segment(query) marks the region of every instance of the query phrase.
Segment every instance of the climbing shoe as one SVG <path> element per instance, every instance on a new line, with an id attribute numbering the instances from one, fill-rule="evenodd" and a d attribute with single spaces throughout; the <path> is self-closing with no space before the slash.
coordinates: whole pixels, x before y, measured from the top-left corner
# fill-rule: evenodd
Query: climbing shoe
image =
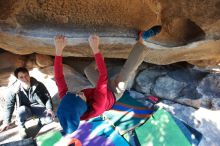
<path id="1" fill-rule="evenodd" d="M 147 40 L 147 39 L 156 35 L 161 32 L 161 28 L 163 28 L 159 25 L 155 26 L 153 26 L 153 27 L 145 31 L 139 32 L 138 38 L 139 37 L 140 38 L 141 37 L 144 39 L 142 40 Z"/>

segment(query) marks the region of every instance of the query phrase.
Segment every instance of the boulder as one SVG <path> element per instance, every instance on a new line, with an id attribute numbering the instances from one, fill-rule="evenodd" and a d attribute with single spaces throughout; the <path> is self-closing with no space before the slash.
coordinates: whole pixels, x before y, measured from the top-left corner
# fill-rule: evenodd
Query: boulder
<path id="1" fill-rule="evenodd" d="M 3 86 L 8 86 L 9 82 L 10 84 L 10 80 L 11 78 L 9 77 L 14 77 L 13 72 L 15 70 L 9 69 L 10 70 L 5 69 L 1 69 L 3 70 L 0 70 L 0 87 Z"/>
<path id="2" fill-rule="evenodd" d="M 18 67 L 25 66 L 27 57 L 23 55 L 19 55 L 7 52 L 2 52 L 4 53 L 0 53 L 0 86 L 6 86 L 8 85 L 10 76 L 13 74 L 14 70 Z"/>
<path id="3" fill-rule="evenodd" d="M 26 56 L 19 55 L 7 52 L 3 52 L 5 53 L 1 53 L 0 56 L 0 70 L 5 69 L 12 69 L 12 70 L 18 67 L 25 66 Z"/>
<path id="4" fill-rule="evenodd" d="M 185 88 L 187 84 L 186 83 L 177 81 L 172 78 L 168 77 L 170 76 L 165 75 L 165 76 L 158 77 L 158 78 L 155 83 L 155 86 L 153 87 L 153 91 L 156 95 L 157 96 L 161 98 L 163 98 L 173 100 L 178 97 L 180 93 L 183 89 L 184 88 Z"/>
<path id="5" fill-rule="evenodd" d="M 220 83 L 219 85 L 220 79 L 220 74 L 210 74 L 203 78 L 203 79 L 199 84 L 197 88 L 198 93 L 200 93 L 202 98 L 202 106 L 212 108 L 210 109 L 219 110 L 220 108 Z"/>
<path id="6" fill-rule="evenodd" d="M 212 107 L 208 106 L 212 104 L 210 98 L 205 98 L 208 100 L 203 100 L 206 99 L 201 97 L 204 96 L 197 92 L 196 88 L 206 75 L 209 74 L 207 71 L 201 71 L 188 64 L 183 64 L 179 63 L 179 64 L 170 65 L 161 67 L 159 66 L 154 66 L 148 67 L 139 73 L 136 78 L 134 88 L 138 91 L 146 95 L 153 95 L 159 97 L 163 99 L 168 99 L 176 102 L 194 107 L 199 108 L 204 101 L 207 109 Z M 215 92 L 211 93 L 209 94 L 215 94 Z M 217 101 L 216 104 L 218 103 Z"/>
<path id="7" fill-rule="evenodd" d="M 154 89 L 155 82 L 158 77 L 162 75 L 164 75 L 168 72 L 165 69 L 161 68 L 152 67 L 147 69 L 146 69 L 140 72 L 136 78 L 135 81 L 135 85 L 134 85 L 136 90 L 145 94 L 151 94 L 152 92 L 153 87 Z"/>
<path id="8" fill-rule="evenodd" d="M 36 59 L 36 64 L 40 67 L 47 67 L 53 65 L 53 61 L 51 57 L 47 55 L 37 54 L 35 55 Z"/>
<path id="9" fill-rule="evenodd" d="M 67 46 L 64 52 L 64 56 L 87 57 L 92 56 L 88 43 L 88 37 L 90 33 L 95 33 L 101 36 L 101 49 L 105 57 L 112 58 L 127 58 L 130 51 L 136 41 L 137 33 L 140 30 L 146 30 L 156 25 L 162 25 L 162 29 L 161 33 L 147 41 L 145 45 L 152 50 L 144 55 L 146 55 L 145 61 L 150 63 L 159 64 L 169 64 L 182 61 L 196 62 L 202 60 L 208 60 L 212 62 L 218 58 L 220 54 L 219 48 L 220 42 L 220 20 L 219 22 L 220 12 L 219 10 L 220 0 L 211 1 L 207 0 L 201 1 L 196 1 L 190 0 L 186 1 L 176 0 L 175 2 L 167 0 L 129 1 L 120 0 L 108 1 L 109 2 L 92 0 L 66 1 L 57 2 L 52 0 L 48 1 L 41 0 L 19 1 L 12 0 L 10 1 L 2 0 L 0 3 L 0 48 L 18 54 L 27 54 L 36 53 L 48 55 L 54 55 L 54 49 L 53 38 L 57 33 L 64 34 L 69 38 Z"/>

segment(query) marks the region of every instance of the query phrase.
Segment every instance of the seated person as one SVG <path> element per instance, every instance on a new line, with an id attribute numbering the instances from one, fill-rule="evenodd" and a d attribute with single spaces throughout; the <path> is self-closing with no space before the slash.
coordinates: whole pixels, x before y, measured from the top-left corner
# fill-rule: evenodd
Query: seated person
<path id="1" fill-rule="evenodd" d="M 54 117 L 53 107 L 51 97 L 48 91 L 45 86 L 34 78 L 30 77 L 29 73 L 27 69 L 23 67 L 18 67 L 14 72 L 14 74 L 17 79 L 17 80 L 14 84 L 9 87 L 7 92 L 6 99 L 6 106 L 4 114 L 3 124 L 1 127 L 0 131 L 8 130 L 9 126 L 10 121 L 11 123 L 12 114 L 14 110 L 15 104 L 17 108 L 16 111 L 16 118 L 19 130 L 19 133 L 22 139 L 26 138 L 27 136 L 26 130 L 25 123 L 27 119 L 33 116 L 35 116 L 39 118 L 39 123 L 37 124 L 46 124 L 51 123 Z"/>

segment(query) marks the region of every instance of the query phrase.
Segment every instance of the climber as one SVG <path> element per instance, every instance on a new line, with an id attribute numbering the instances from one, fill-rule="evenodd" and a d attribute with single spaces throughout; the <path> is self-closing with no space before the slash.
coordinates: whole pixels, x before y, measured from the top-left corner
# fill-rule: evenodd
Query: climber
<path id="1" fill-rule="evenodd" d="M 145 53 L 149 50 L 143 43 L 143 39 L 153 36 L 160 32 L 161 28 L 160 26 L 156 26 L 145 32 L 140 33 L 138 42 L 136 43 L 129 56 L 128 59 L 118 75 L 112 78 L 108 84 L 108 79 L 106 67 L 101 53 L 99 49 L 99 37 L 95 35 L 91 35 L 89 38 L 89 44 L 91 48 L 94 55 L 97 67 L 94 66 L 94 63 L 90 64 L 85 70 L 86 75 L 92 84 L 96 86 L 95 88 L 84 89 L 78 92 L 74 93 L 68 92 L 68 88 L 64 78 L 63 72 L 62 59 L 62 53 L 67 43 L 67 39 L 61 35 L 56 36 L 54 40 L 55 46 L 55 57 L 54 66 L 55 80 L 58 87 L 59 96 L 61 100 L 60 104 L 57 111 L 57 116 L 63 129 L 63 132 L 66 137 L 62 143 L 68 143 L 68 139 L 75 130 L 78 128 L 80 120 L 88 120 L 92 118 L 96 117 L 102 114 L 103 112 L 108 110 L 112 107 L 116 100 L 120 99 L 126 89 L 129 78 L 137 69 L 139 65 L 143 62 Z M 69 142 L 71 139 L 69 138 Z M 97 79 L 97 81 L 94 80 Z"/>

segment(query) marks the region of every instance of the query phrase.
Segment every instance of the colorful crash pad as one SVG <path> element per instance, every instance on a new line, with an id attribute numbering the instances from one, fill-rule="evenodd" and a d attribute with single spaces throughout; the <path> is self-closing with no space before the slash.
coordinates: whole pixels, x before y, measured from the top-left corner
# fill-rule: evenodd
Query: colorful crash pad
<path id="1" fill-rule="evenodd" d="M 147 107 L 142 103 L 139 102 L 135 99 L 131 97 L 128 91 L 126 91 L 120 100 L 115 103 L 111 110 L 105 112 L 103 115 L 107 121 L 114 125 L 120 134 L 122 135 L 131 130 L 132 130 L 145 122 L 151 115 L 154 111 L 153 109 Z"/>
<path id="2" fill-rule="evenodd" d="M 97 145 L 98 146 L 114 146 L 118 145 L 129 146 L 128 142 L 116 131 L 114 129 L 110 124 L 105 121 L 100 117 L 96 118 L 95 118 L 87 122 L 86 121 L 80 122 L 79 128 L 73 133 L 73 139 L 78 139 L 81 143 L 84 146 L 93 146 Z M 56 143 L 61 139 L 62 135 L 60 131 L 52 131 L 37 137 L 37 142 L 38 146 L 52 146 Z"/>
<path id="3" fill-rule="evenodd" d="M 108 122 L 104 121 L 103 120 L 101 117 L 99 117 L 86 122 L 81 122 L 79 128 L 74 132 L 73 137 L 74 138 L 76 138 L 80 140 L 83 146 L 114 146 L 118 145 L 123 146 L 129 146 L 129 145 L 125 139 L 116 131 L 114 129 Z"/>
<path id="4" fill-rule="evenodd" d="M 174 119 L 168 112 L 163 109 L 158 109 L 144 124 L 139 127 L 138 126 L 135 130 L 137 137 L 138 140 L 141 146 L 150 146 L 148 145 L 159 146 L 161 145 L 166 146 L 177 146 L 175 145 L 182 146 L 191 146 L 190 142 L 189 141 L 176 123 Z"/>

